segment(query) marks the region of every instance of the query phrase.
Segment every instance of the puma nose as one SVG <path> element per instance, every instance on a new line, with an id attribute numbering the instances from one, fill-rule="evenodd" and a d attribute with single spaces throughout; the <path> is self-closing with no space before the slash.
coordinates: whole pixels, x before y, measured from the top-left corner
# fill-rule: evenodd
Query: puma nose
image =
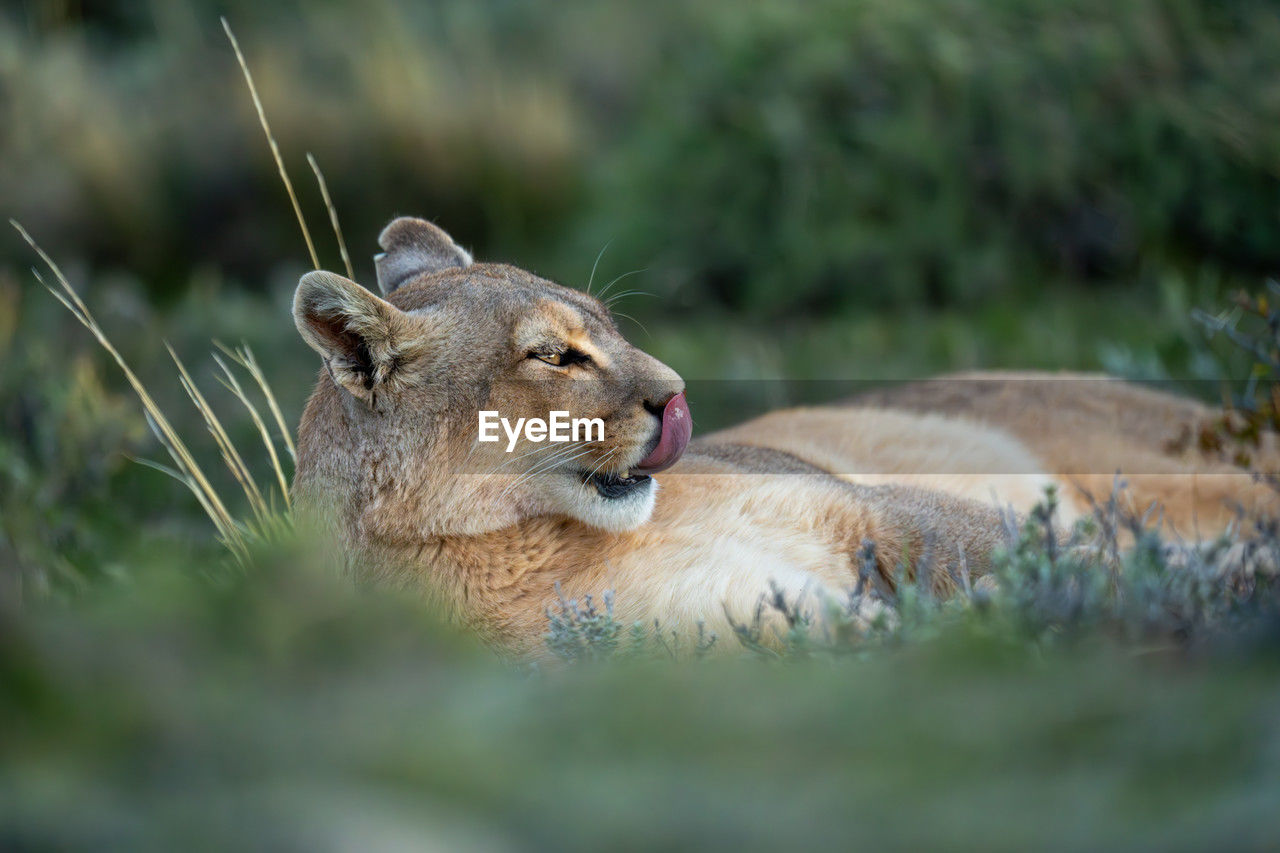
<path id="1" fill-rule="evenodd" d="M 662 418 L 667 403 L 681 392 L 680 390 L 665 389 L 665 390 L 655 395 L 651 394 L 644 399 L 643 405 L 646 410 L 660 419 Z"/>

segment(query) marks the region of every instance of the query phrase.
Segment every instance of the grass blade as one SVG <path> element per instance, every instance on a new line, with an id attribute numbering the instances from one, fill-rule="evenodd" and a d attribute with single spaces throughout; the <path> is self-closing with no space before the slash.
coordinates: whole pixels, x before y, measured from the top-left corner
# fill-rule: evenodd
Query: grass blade
<path id="1" fill-rule="evenodd" d="M 272 468 L 277 477 L 281 493 L 287 507 L 291 508 L 288 486 L 277 452 L 268 430 L 257 408 L 244 391 L 234 374 L 218 354 L 214 353 L 213 358 L 225 375 L 224 387 L 231 391 L 244 406 L 258 430 L 263 443 L 267 451 Z"/>
<path id="2" fill-rule="evenodd" d="M 352 265 L 340 225 L 336 209 L 331 199 L 325 179 L 316 160 L 312 154 L 308 151 L 306 158 L 314 173 L 324 202 L 326 207 L 348 278 L 354 281 L 355 277 Z"/>
<path id="3" fill-rule="evenodd" d="M 289 429 L 286 424 L 275 396 L 251 349 L 243 341 L 239 349 L 233 350 L 215 340 L 215 346 L 245 369 L 254 380 L 263 394 L 291 460 L 296 461 L 296 449 Z"/>
<path id="4" fill-rule="evenodd" d="M 222 17 L 221 22 L 225 32 L 232 46 L 244 76 L 261 125 L 265 134 L 280 175 L 290 199 L 305 240 L 313 268 L 319 269 L 320 265 L 313 242 L 293 186 L 289 178 L 277 143 L 271 130 L 253 78 L 237 40 L 226 18 Z"/>

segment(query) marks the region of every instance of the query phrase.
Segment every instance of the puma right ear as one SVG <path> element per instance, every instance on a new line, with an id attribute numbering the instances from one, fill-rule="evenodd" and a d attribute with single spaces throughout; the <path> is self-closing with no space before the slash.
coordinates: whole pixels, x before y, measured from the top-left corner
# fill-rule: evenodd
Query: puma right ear
<path id="1" fill-rule="evenodd" d="M 378 283 L 383 295 L 389 294 L 406 282 L 419 275 L 432 273 L 455 267 L 467 267 L 473 262 L 471 256 L 456 244 L 446 232 L 429 222 L 414 217 L 401 217 L 388 224 L 379 237 L 379 244 L 385 252 L 375 256 Z"/>
<path id="2" fill-rule="evenodd" d="M 406 382 L 429 352 L 429 334 L 422 319 L 406 313 L 342 276 L 324 271 L 312 271 L 301 277 L 295 296 L 293 310 L 296 325 L 303 339 L 322 356 L 335 382 L 372 407 L 380 390 L 393 390 Z"/>

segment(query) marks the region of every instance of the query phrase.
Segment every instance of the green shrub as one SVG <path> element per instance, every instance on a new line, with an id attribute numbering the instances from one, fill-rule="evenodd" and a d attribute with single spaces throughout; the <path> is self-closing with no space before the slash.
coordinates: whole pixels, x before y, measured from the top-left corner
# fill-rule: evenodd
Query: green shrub
<path id="1" fill-rule="evenodd" d="M 630 136 L 598 170 L 599 210 L 592 210 L 584 245 L 619 239 L 611 251 L 655 270 L 648 278 L 687 307 L 721 305 L 765 315 L 865 306 L 986 302 L 1068 282 L 1110 288 L 1134 280 L 1152 282 L 1168 268 L 1213 270 L 1229 278 L 1280 268 L 1280 83 L 1280 21 L 1272 3 L 1195 0 L 824 0 L 805 4 L 771 2 L 704 7 L 701 23 L 673 44 Z"/>

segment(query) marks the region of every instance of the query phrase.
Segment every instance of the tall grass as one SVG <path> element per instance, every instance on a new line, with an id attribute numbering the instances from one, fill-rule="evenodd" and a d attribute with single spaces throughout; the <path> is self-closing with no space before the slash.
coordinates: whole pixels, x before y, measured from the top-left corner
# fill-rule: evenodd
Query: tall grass
<path id="1" fill-rule="evenodd" d="M 142 405 L 147 424 L 168 455 L 172 465 L 140 458 L 136 461 L 176 479 L 191 492 L 215 528 L 218 539 L 242 568 L 249 566 L 252 545 L 283 541 L 293 530 L 292 505 L 289 490 L 290 470 L 297 454 L 289 426 L 264 371 L 247 344 L 232 349 L 216 340 L 212 358 L 220 373 L 219 382 L 240 402 L 261 440 L 269 462 L 269 485 L 261 485 L 220 418 L 176 351 L 166 342 L 165 346 L 175 366 L 180 385 L 200 415 L 217 448 L 220 458 L 247 500 L 248 516 L 238 518 L 229 508 L 231 502 L 220 493 L 187 442 L 112 341 L 56 262 L 17 220 L 10 219 L 12 225 L 45 265 L 53 283 L 33 267 L 36 279 L 81 323 L 115 362 Z M 226 18 L 221 21 L 239 64 L 277 168 L 292 205 L 313 265 L 319 267 L 315 246 L 248 65 Z M 311 154 L 306 155 L 320 188 L 348 274 L 353 272 L 338 218 L 319 165 Z M 231 365 L 247 375 L 265 403 L 266 417 Z"/>
<path id="2" fill-rule="evenodd" d="M 45 264 L 54 281 L 50 282 L 36 269 L 31 270 L 39 282 L 82 324 L 115 362 L 142 404 L 148 426 L 169 456 L 172 466 L 146 459 L 137 461 L 171 476 L 189 489 L 213 524 L 219 539 L 240 566 L 248 566 L 250 546 L 256 542 L 277 540 L 292 527 L 286 472 L 258 409 L 224 361 L 213 356 L 223 371 L 224 379 L 258 426 L 277 482 L 279 506 L 271 487 L 261 488 L 219 418 L 175 351 L 166 344 L 177 370 L 180 383 L 207 425 L 225 464 L 248 499 L 252 514 L 250 518 L 236 518 L 184 439 L 112 341 L 57 264 L 17 220 L 10 220 L 12 225 Z M 229 354 L 243 367 L 262 393 L 292 455 L 294 450 L 273 391 L 247 346 Z"/>
<path id="3" fill-rule="evenodd" d="M 313 241 L 300 205 L 282 158 L 278 144 L 272 132 L 253 78 L 235 35 L 226 18 L 222 17 L 221 23 L 234 52 L 243 74 L 258 117 L 268 143 L 280 177 L 288 195 L 303 235 L 312 264 L 313 269 L 318 269 L 320 265 Z M 323 193 L 328 201 L 327 188 Z M 319 178 L 319 171 L 317 166 L 316 171 Z"/>

